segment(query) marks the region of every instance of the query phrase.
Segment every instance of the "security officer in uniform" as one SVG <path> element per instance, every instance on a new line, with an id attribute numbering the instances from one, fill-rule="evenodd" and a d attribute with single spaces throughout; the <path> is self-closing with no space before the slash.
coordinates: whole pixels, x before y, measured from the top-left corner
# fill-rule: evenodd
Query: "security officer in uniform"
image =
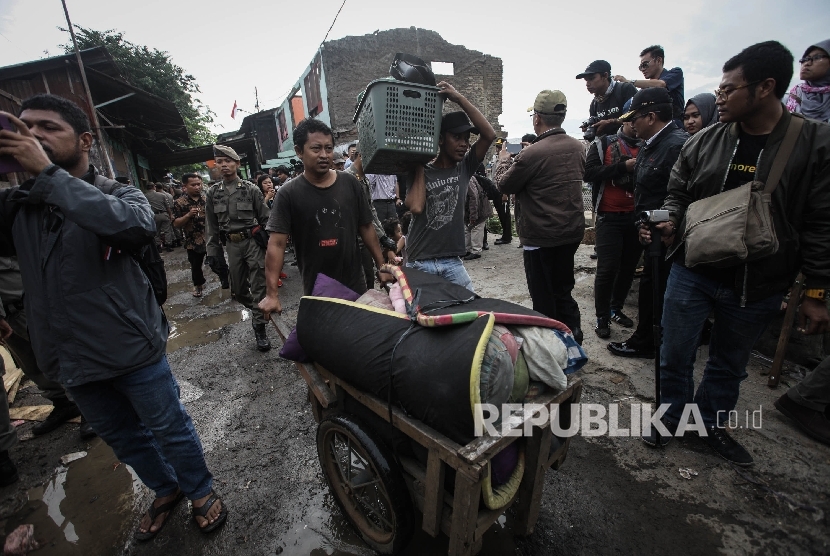
<path id="1" fill-rule="evenodd" d="M 149 189 L 145 194 L 153 211 L 157 230 L 156 241 L 160 248 L 164 248 L 169 252 L 173 250 L 174 234 L 172 224 L 172 197 L 164 192 L 161 183 L 150 184 L 153 189 Z"/>
<path id="2" fill-rule="evenodd" d="M 240 166 L 240 157 L 232 148 L 221 145 L 214 145 L 215 162 L 222 175 L 222 180 L 210 188 L 206 194 L 207 256 L 221 257 L 223 245 L 227 252 L 232 294 L 237 300 L 252 311 L 252 320 L 257 346 L 260 351 L 268 351 L 271 347 L 266 332 L 266 321 L 258 306 L 259 301 L 265 297 L 265 249 L 253 238 L 259 226 L 262 234 L 269 215 L 269 210 L 263 201 L 263 195 L 255 184 L 238 178 L 237 171 Z"/>

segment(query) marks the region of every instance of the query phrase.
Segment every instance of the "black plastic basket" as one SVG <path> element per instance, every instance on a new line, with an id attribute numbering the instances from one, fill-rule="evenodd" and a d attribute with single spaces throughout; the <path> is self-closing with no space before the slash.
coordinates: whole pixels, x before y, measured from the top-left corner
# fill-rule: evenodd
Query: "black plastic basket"
<path id="1" fill-rule="evenodd" d="M 435 157 L 439 149 L 438 144 L 442 114 L 443 99 L 439 96 L 437 87 L 410 83 L 389 79 L 380 79 L 369 83 L 359 103 L 354 119 L 358 126 L 358 136 L 364 171 L 375 174 L 398 174 L 410 171 L 414 165 L 426 163 Z"/>

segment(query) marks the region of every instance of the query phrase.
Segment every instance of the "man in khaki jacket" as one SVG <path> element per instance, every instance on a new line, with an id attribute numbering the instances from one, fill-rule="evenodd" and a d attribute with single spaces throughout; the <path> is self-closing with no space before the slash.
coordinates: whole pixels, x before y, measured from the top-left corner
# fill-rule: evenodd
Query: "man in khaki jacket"
<path id="1" fill-rule="evenodd" d="M 585 159 L 585 149 L 579 141 L 568 136 L 561 127 L 566 115 L 567 99 L 561 91 L 544 90 L 538 94 L 532 108 L 534 130 L 538 136 L 532 144 L 513 157 L 503 147 L 495 173 L 495 180 L 502 194 L 516 194 L 517 203 L 522 206 L 522 217 L 517 223 L 517 231 L 524 249 L 524 262 L 527 282 L 534 310 L 566 324 L 572 331 L 577 342 L 582 342 L 581 318 L 578 306 L 571 293 L 575 284 L 574 273 L 574 255 L 584 235 L 584 210 L 581 192 Z"/>

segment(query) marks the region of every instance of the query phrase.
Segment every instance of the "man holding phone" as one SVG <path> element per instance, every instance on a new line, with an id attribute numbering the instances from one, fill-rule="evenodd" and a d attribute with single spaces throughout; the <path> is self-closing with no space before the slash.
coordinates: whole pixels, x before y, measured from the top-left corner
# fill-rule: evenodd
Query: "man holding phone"
<path id="1" fill-rule="evenodd" d="M 212 480 L 195 427 L 179 399 L 179 391 L 165 355 L 169 326 L 154 296 L 151 284 L 130 254 L 153 241 L 155 226 L 148 200 L 137 188 L 100 177 L 88 159 L 93 140 L 88 117 L 76 104 L 57 96 L 42 93 L 23 101 L 19 118 L 5 114 L 18 131 L 0 130 L 0 156 L 13 156 L 34 178 L 0 193 L 0 245 L 9 246 L 10 237 L 14 248 L 8 255 L 17 254 L 26 293 L 25 304 L 29 333 L 38 364 L 46 375 L 64 386 L 96 432 L 157 496 L 135 532 L 136 540 L 149 540 L 156 535 L 177 503 L 186 496 L 193 501 L 193 516 L 202 532 L 208 532 L 224 524 L 228 510 L 212 489 Z"/>

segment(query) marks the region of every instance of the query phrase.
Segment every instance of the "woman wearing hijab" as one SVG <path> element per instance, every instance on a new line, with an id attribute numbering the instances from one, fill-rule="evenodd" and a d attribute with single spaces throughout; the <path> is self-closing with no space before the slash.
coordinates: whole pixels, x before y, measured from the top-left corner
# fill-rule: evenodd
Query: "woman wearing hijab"
<path id="1" fill-rule="evenodd" d="M 830 122 L 830 39 L 809 46 L 801 60 L 800 78 L 804 81 L 794 86 L 790 92 L 786 105 L 787 109 L 793 113 L 801 113 L 804 117 L 824 122 Z"/>
<path id="2" fill-rule="evenodd" d="M 693 135 L 705 128 L 717 123 L 719 119 L 719 115 L 717 110 L 715 94 L 709 93 L 701 93 L 688 100 L 686 104 L 683 117 L 684 127 L 688 134 Z"/>

